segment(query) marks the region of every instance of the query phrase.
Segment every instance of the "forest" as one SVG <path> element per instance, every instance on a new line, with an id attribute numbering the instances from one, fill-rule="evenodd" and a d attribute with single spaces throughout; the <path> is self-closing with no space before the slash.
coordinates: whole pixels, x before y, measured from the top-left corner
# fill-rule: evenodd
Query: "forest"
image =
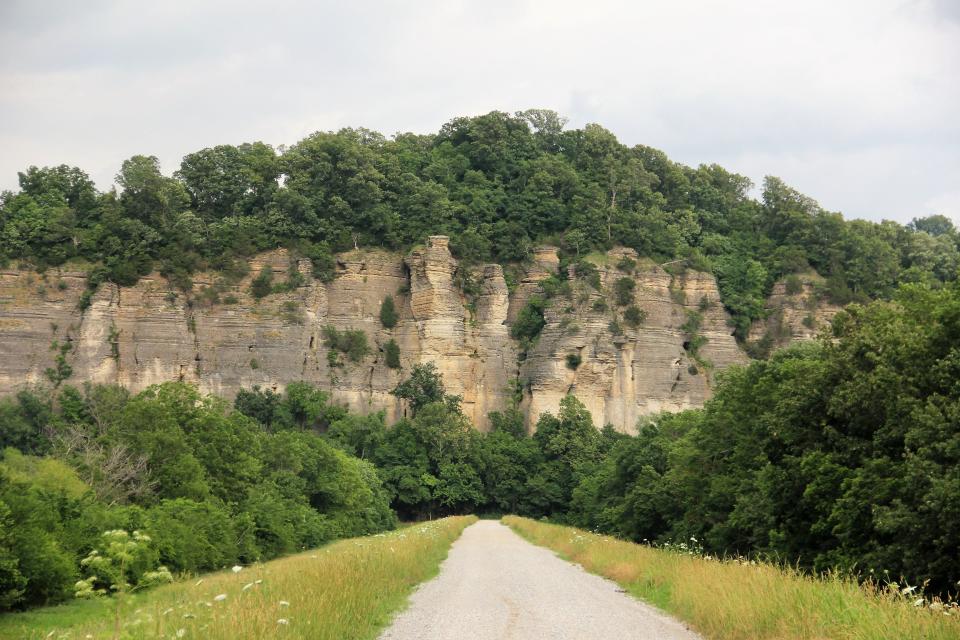
<path id="1" fill-rule="evenodd" d="M 141 154 L 122 161 L 114 188 L 99 192 L 81 167 L 28 167 L 19 174 L 20 191 L 0 194 L 0 265 L 13 261 L 39 269 L 68 263 L 88 269 L 91 290 L 108 281 L 127 286 L 156 269 L 178 286 L 189 289 L 191 274 L 201 269 L 235 273 L 252 253 L 282 246 L 312 260 L 317 278 L 333 278 L 332 254 L 362 245 L 405 251 L 432 234 L 450 235 L 453 253 L 463 264 L 523 262 L 537 243 L 561 246 L 563 260 L 571 261 L 591 251 L 620 245 L 659 261 L 682 260 L 685 266 L 714 273 L 738 338 L 743 339 L 751 322 L 764 314 L 764 299 L 775 279 L 812 268 L 826 278 L 823 294 L 837 304 L 889 297 L 900 283 L 927 283 L 934 287 L 957 278 L 959 236 L 950 219 L 936 214 L 907 224 L 846 220 L 772 176 L 757 191 L 750 180 L 714 164 L 693 168 L 671 161 L 663 152 L 641 145 L 627 147 L 599 124 L 566 130 L 564 118 L 549 110 L 528 110 L 511 115 L 501 112 L 452 119 L 435 134 L 397 134 L 391 137 L 361 128 L 315 133 L 288 147 L 274 148 L 261 142 L 217 146 L 186 155 L 172 177 L 162 174 L 157 157 Z"/>
<path id="2" fill-rule="evenodd" d="M 0 597 L 4 607 L 23 607 L 70 598 L 84 558 L 105 529 L 142 530 L 151 537 L 154 560 L 181 574 L 273 557 L 341 537 L 385 530 L 398 522 L 464 513 L 512 513 L 566 523 L 656 545 L 694 544 L 705 553 L 770 559 L 814 571 L 837 570 L 880 582 L 905 582 L 941 594 L 956 592 L 960 565 L 960 383 L 960 288 L 911 284 L 898 289 L 893 300 L 849 305 L 822 340 L 778 351 L 769 359 L 724 372 L 714 397 L 701 409 L 642 418 L 634 437 L 597 424 L 574 395 L 564 399 L 557 414 L 541 415 L 531 436 L 517 407 L 491 414 L 491 432 L 475 431 L 431 363 L 416 365 L 392 393 L 407 404 L 411 415 L 388 427 L 382 413 L 358 416 L 331 402 L 327 394 L 304 383 L 292 383 L 281 393 L 255 388 L 239 392 L 232 407 L 183 383 L 165 383 L 135 395 L 111 386 L 62 387 L 56 399 L 27 389 L 0 404 L 1 444 L 6 447 L 0 467 Z"/>
<path id="3" fill-rule="evenodd" d="M 182 289 L 201 268 L 235 273 L 253 253 L 281 246 L 311 260 L 318 280 L 334 278 L 333 254 L 360 245 L 406 250 L 433 234 L 446 234 L 460 263 L 522 263 L 539 242 L 558 245 L 564 262 L 620 244 L 659 261 L 677 260 L 715 275 L 736 336 L 743 340 L 776 279 L 812 269 L 825 278 L 822 294 L 845 307 L 818 341 L 792 347 L 721 373 L 713 397 L 702 409 L 643 418 L 632 436 L 597 423 L 573 395 L 528 426 L 518 405 L 491 414 L 488 434 L 475 430 L 431 363 L 415 365 L 392 392 L 408 409 L 406 418 L 387 426 L 383 413 L 353 414 L 307 383 L 292 383 L 281 391 L 246 388 L 231 403 L 181 383 L 165 383 L 134 394 L 115 386 L 26 387 L 0 405 L 0 609 L 19 609 L 62 601 L 99 586 L 90 559 L 106 532 L 139 531 L 146 538 L 138 579 L 162 566 L 174 574 L 191 574 L 275 557 L 344 537 L 384 531 L 404 521 L 467 513 L 511 513 L 557 521 L 655 545 L 695 544 L 705 553 L 770 559 L 813 571 L 838 570 L 881 582 L 904 581 L 938 594 L 957 592 L 960 573 L 960 304 L 958 232 L 945 216 L 920 217 L 907 225 L 842 219 L 772 176 L 754 198 L 751 181 L 712 164 L 689 168 L 646 146 L 627 147 L 597 124 L 569 131 L 555 112 L 535 110 L 454 119 L 434 134 L 385 136 L 362 128 L 316 133 L 285 149 L 256 142 L 189 153 L 171 177 L 161 173 L 157 157 L 136 155 L 122 163 L 115 188 L 99 192 L 82 169 L 66 166 L 25 169 L 18 191 L 0 195 L 0 263 L 41 270 L 66 264 L 88 269 L 87 300 L 104 281 L 127 285 L 156 269 Z M 335 358 L 366 347 L 335 331 L 324 336 Z M 512 327 L 515 339 L 536 340 L 537 318 L 533 312 Z M 386 327 L 394 310 L 380 314 Z"/>

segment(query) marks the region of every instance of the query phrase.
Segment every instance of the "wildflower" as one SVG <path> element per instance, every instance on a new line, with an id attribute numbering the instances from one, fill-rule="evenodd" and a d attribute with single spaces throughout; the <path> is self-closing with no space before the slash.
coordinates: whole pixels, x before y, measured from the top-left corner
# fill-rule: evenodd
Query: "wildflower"
<path id="1" fill-rule="evenodd" d="M 235 573 L 239 573 L 243 568 L 243 567 L 239 565 L 236 565 L 232 567 L 232 572 Z"/>
<path id="2" fill-rule="evenodd" d="M 218 594 L 218 595 L 214 597 L 214 601 L 217 602 L 224 601 L 227 597 L 228 596 L 224 593 L 225 594 Z"/>
<path id="3" fill-rule="evenodd" d="M 198 586 L 204 582 L 204 579 L 202 578 L 195 583 L 195 586 Z"/>
<path id="4" fill-rule="evenodd" d="M 288 601 L 282 600 L 280 601 L 279 602 L 279 606 L 282 607 L 289 607 L 290 605 L 290 603 Z"/>
<path id="5" fill-rule="evenodd" d="M 166 615 L 172 612 L 173 612 L 173 608 L 167 608 L 167 609 L 163 611 L 161 615 Z"/>
<path id="6" fill-rule="evenodd" d="M 245 591 L 249 589 L 254 586 L 254 583 L 249 583 L 245 585 L 244 585 L 242 589 L 242 591 Z"/>
<path id="7" fill-rule="evenodd" d="M 290 624 L 289 623 L 288 619 L 284 618 L 281 618 L 277 620 L 277 624 L 284 625 Z"/>
<path id="8" fill-rule="evenodd" d="M 181 628 L 176 631 L 176 637 L 179 638 L 183 638 L 186 634 L 186 630 L 185 628 Z"/>
<path id="9" fill-rule="evenodd" d="M 901 590 L 901 593 L 905 595 L 912 593 L 917 588 L 914 586 L 908 586 Z"/>
<path id="10" fill-rule="evenodd" d="M 924 598 L 922 597 L 917 599 L 913 602 L 913 606 L 915 607 L 919 607 L 923 605 L 924 603 Z"/>
<path id="11" fill-rule="evenodd" d="M 262 579 L 258 579 L 254 581 L 255 582 L 253 583 L 258 585 L 262 583 L 263 582 Z"/>
<path id="12" fill-rule="evenodd" d="M 185 619 L 190 619 L 195 617 L 194 614 L 190 613 L 186 613 L 181 616 Z"/>

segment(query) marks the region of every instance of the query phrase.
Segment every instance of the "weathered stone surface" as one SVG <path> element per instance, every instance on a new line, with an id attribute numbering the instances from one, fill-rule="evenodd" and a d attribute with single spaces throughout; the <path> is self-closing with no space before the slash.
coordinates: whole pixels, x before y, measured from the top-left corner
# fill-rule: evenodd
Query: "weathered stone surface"
<path id="1" fill-rule="evenodd" d="M 759 343 L 763 341 L 768 342 L 768 347 L 774 349 L 786 346 L 792 342 L 810 340 L 814 338 L 823 330 L 829 327 L 834 316 L 840 311 L 841 307 L 819 299 L 816 293 L 817 286 L 823 284 L 823 278 L 814 272 L 797 274 L 800 285 L 800 289 L 792 293 L 787 293 L 787 279 L 782 279 L 775 283 L 766 304 L 768 314 L 766 318 L 753 323 L 748 334 L 748 341 Z"/>
<path id="2" fill-rule="evenodd" d="M 708 274 L 693 271 L 675 278 L 657 265 L 641 263 L 632 274 L 622 273 L 612 266 L 600 268 L 602 291 L 597 291 L 584 282 L 577 282 L 570 300 L 555 299 L 545 314 L 547 322 L 540 339 L 521 368 L 521 379 L 529 390 L 525 402 L 531 424 L 543 413 L 556 411 L 562 398 L 572 392 L 588 407 L 598 425 L 609 423 L 624 431 L 633 431 L 638 417 L 661 411 L 676 411 L 699 406 L 709 397 L 713 372 L 727 366 L 746 362 L 746 357 L 738 347 L 727 324 L 727 315 L 720 304 L 715 280 Z M 614 282 L 621 277 L 631 277 L 635 283 L 635 304 L 647 315 L 644 323 L 634 330 L 626 326 L 611 294 Z M 696 362 L 683 346 L 689 336 L 681 328 L 688 320 L 688 312 L 701 314 L 703 319 L 698 333 L 709 340 L 700 350 L 699 357 L 707 366 Z M 617 249 L 608 254 L 608 264 L 615 265 L 623 255 L 637 257 L 631 250 Z M 610 325 L 615 313 L 624 334 L 615 336 Z M 574 369 L 568 365 L 567 357 L 572 354 L 580 356 L 581 364 Z M 609 311 L 596 311 L 595 303 L 604 300 Z"/>
<path id="3" fill-rule="evenodd" d="M 517 380 L 525 387 L 522 404 L 532 425 L 543 411 L 556 411 L 564 394 L 574 392 L 592 412 L 595 422 L 630 432 L 642 414 L 699 406 L 708 397 L 715 371 L 747 359 L 733 339 L 712 275 L 690 271 L 674 277 L 655 264 L 642 262 L 628 277 L 613 266 L 631 250 L 612 250 L 601 268 L 602 292 L 577 281 L 570 299 L 559 297 L 549 302 L 543 334 L 522 363 L 508 327 L 542 280 L 559 271 L 556 248 L 539 247 L 511 294 L 499 264 L 471 268 L 476 296 L 469 300 L 457 285 L 459 265 L 450 254 L 446 238 L 440 235 L 405 257 L 384 251 L 356 250 L 337 256 L 337 278 L 326 284 L 312 278 L 307 260 L 292 263 L 284 250 L 265 253 L 250 261 L 247 277 L 228 284 L 217 274 L 196 274 L 191 293 L 177 292 L 157 273 L 143 278 L 134 287 L 101 286 L 84 312 L 77 310 L 86 279 L 80 271 L 51 270 L 44 276 L 15 269 L 0 270 L 0 394 L 12 393 L 25 384 L 46 383 L 45 370 L 55 366 L 54 342 L 71 345 L 65 360 L 74 370 L 68 382 L 118 383 L 137 391 L 161 381 L 182 380 L 197 384 L 201 390 L 231 397 L 240 389 L 257 385 L 278 390 L 291 381 L 304 380 L 330 391 L 335 400 L 361 412 L 384 410 L 391 422 L 403 416 L 405 406 L 389 393 L 416 362 L 435 362 L 450 393 L 462 394 L 464 411 L 482 429 L 487 428 L 487 413 L 507 407 Z M 360 361 L 331 368 L 323 335 L 326 327 L 364 330 L 372 351 Z M 642 327 L 627 328 L 613 300 L 612 287 L 619 277 L 634 278 L 636 303 L 647 315 Z M 273 271 L 274 283 L 285 282 L 292 267 L 304 276 L 302 285 L 257 301 L 250 293 L 250 283 L 265 267 Z M 696 359 L 683 345 L 691 338 L 683 328 L 691 312 L 703 316 L 698 333 L 707 339 Z M 383 328 L 378 315 L 385 297 L 393 296 L 399 319 L 394 329 Z M 402 370 L 389 369 L 384 362 L 383 347 L 392 338 L 400 345 Z M 773 293 L 784 300 L 786 318 L 800 322 L 801 312 L 781 287 Z M 582 361 L 575 370 L 568 367 L 567 354 L 578 354 Z M 624 334 L 614 336 L 609 323 L 618 316 Z M 608 311 L 594 311 L 593 304 L 607 299 Z M 822 309 L 816 323 L 832 311 Z"/>

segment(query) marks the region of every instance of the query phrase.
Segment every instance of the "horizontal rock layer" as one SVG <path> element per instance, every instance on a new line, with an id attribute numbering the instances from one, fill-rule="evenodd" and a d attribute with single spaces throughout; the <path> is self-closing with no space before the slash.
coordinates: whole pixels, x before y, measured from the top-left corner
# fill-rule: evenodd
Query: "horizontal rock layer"
<path id="1" fill-rule="evenodd" d="M 281 249 L 251 259 L 249 275 L 231 284 L 215 274 L 198 274 L 189 293 L 178 292 L 160 275 L 145 276 L 134 287 L 101 286 L 84 312 L 77 308 L 87 282 L 82 271 L 52 270 L 43 275 L 16 269 L 0 270 L 0 395 L 13 393 L 22 386 L 57 379 L 57 355 L 72 371 L 64 383 L 116 383 L 137 391 L 163 381 L 182 380 L 197 384 L 201 390 L 228 397 L 254 385 L 278 390 L 291 381 L 304 380 L 330 391 L 334 399 L 359 412 L 384 410 L 391 422 L 403 416 L 406 407 L 389 393 L 416 362 L 435 362 L 450 393 L 462 394 L 464 410 L 480 429 L 487 429 L 489 411 L 504 409 L 522 386 L 522 406 L 532 426 L 541 412 L 555 412 L 563 395 L 573 392 L 592 411 L 595 423 L 631 432 L 639 416 L 700 406 L 708 396 L 716 371 L 747 359 L 732 337 L 713 276 L 695 271 L 674 277 L 655 264 L 640 265 L 629 274 L 601 265 L 601 291 L 575 279 L 569 298 L 558 296 L 549 302 L 543 334 L 521 362 L 518 343 L 509 336 L 510 325 L 527 301 L 559 266 L 555 248 L 539 248 L 511 293 L 498 264 L 471 269 L 475 295 L 469 300 L 457 285 L 459 264 L 450 254 L 446 238 L 438 235 L 406 256 L 375 250 L 357 250 L 337 256 L 337 278 L 326 284 L 311 278 L 308 261 L 294 261 Z M 341 366 L 331 366 L 323 333 L 327 326 L 364 331 L 372 350 L 356 364 L 341 354 Z M 647 317 L 639 328 L 627 328 L 610 292 L 616 280 L 625 277 L 634 279 L 636 304 Z M 293 269 L 305 276 L 301 286 L 257 300 L 250 295 L 250 282 L 266 267 L 281 284 Z M 385 297 L 394 297 L 399 320 L 393 329 L 383 328 L 378 316 Z M 695 356 L 690 351 L 689 314 L 702 316 L 697 333 L 707 340 Z M 400 347 L 402 369 L 386 367 L 383 347 L 392 338 Z M 606 256 L 611 266 L 630 251 L 619 249 Z M 594 302 L 605 298 L 610 309 L 595 311 Z M 624 331 L 616 336 L 610 322 L 617 318 Z M 581 358 L 575 369 L 567 361 L 571 353 Z"/>

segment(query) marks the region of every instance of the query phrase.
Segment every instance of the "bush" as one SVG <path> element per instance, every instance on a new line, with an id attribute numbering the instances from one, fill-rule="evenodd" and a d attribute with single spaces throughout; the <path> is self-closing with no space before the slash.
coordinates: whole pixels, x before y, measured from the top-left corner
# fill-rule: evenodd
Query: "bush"
<path id="1" fill-rule="evenodd" d="M 251 283 L 250 290 L 251 294 L 255 299 L 259 300 L 271 294 L 272 290 L 273 272 L 271 266 L 264 266 L 260 273 Z"/>
<path id="2" fill-rule="evenodd" d="M 634 292 L 636 285 L 635 281 L 631 278 L 627 277 L 622 277 L 615 282 L 614 289 L 615 297 L 616 301 L 619 306 L 626 306 L 634 303 Z"/>
<path id="3" fill-rule="evenodd" d="M 382 326 L 388 329 L 392 329 L 396 326 L 398 319 L 398 315 L 396 311 L 394 301 L 392 296 L 388 295 L 384 299 L 381 305 L 379 316 Z"/>
<path id="4" fill-rule="evenodd" d="M 327 325 L 324 329 L 324 339 L 327 346 L 331 351 L 345 354 L 350 361 L 355 363 L 359 361 L 370 352 L 366 334 L 362 330 L 348 329 L 340 331 L 331 325 Z"/>
<path id="5" fill-rule="evenodd" d="M 600 313 L 605 313 L 608 309 L 608 304 L 604 298 L 599 298 L 593 302 L 591 307 L 593 311 Z"/>
<path id="6" fill-rule="evenodd" d="M 182 498 L 163 501 L 147 513 L 146 526 L 161 563 L 178 572 L 193 572 L 213 570 L 238 562 L 241 555 L 238 543 L 251 542 L 236 531 L 227 508 L 212 501 L 199 502 Z"/>
<path id="7" fill-rule="evenodd" d="M 385 362 L 388 367 L 392 369 L 401 369 L 400 356 L 400 350 L 399 346 L 395 340 L 391 339 L 386 344 L 384 348 L 385 352 Z"/>
<path id="8" fill-rule="evenodd" d="M 636 266 L 636 261 L 631 258 L 627 256 L 623 256 L 618 262 L 616 266 L 618 270 L 627 273 L 632 273 Z"/>
<path id="9" fill-rule="evenodd" d="M 544 316 L 544 311 L 546 307 L 546 300 L 538 296 L 531 296 L 526 305 L 522 308 L 510 330 L 510 336 L 527 346 L 531 345 L 540 334 L 546 323 Z"/>
<path id="10" fill-rule="evenodd" d="M 566 365 L 569 369 L 576 370 L 582 362 L 582 358 L 579 354 L 575 353 L 571 353 L 566 355 Z"/>
<path id="11" fill-rule="evenodd" d="M 575 263 L 574 269 L 577 279 L 585 281 L 592 287 L 597 290 L 601 290 L 601 281 L 599 272 L 595 264 L 585 260 L 580 260 Z"/>
<path id="12" fill-rule="evenodd" d="M 792 274 L 785 278 L 785 289 L 786 295 L 795 295 L 801 293 L 803 290 L 803 283 L 799 276 Z"/>
<path id="13" fill-rule="evenodd" d="M 627 325 L 632 328 L 637 328 L 643 324 L 647 317 L 647 312 L 634 305 L 630 305 L 624 312 L 624 320 Z"/>

